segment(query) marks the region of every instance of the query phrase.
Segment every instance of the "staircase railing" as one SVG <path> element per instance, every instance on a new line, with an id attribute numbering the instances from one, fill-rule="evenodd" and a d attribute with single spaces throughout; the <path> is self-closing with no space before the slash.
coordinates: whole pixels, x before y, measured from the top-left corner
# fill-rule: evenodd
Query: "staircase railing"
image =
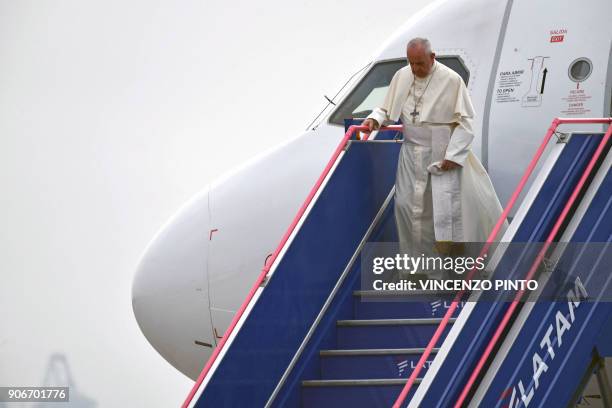
<path id="1" fill-rule="evenodd" d="M 258 291 L 263 289 L 263 285 L 273 272 L 275 266 L 282 257 L 281 255 L 289 243 L 291 238 L 297 231 L 302 221 L 324 185 L 326 179 L 330 176 L 335 165 L 345 149 L 350 139 L 355 135 L 359 138 L 360 131 L 364 133 L 363 141 L 368 139 L 367 126 L 354 125 L 349 127 L 314 185 L 281 239 L 275 251 L 267 260 L 262 270 L 225 332 L 220 342 L 214 350 L 184 402 L 182 408 L 188 408 L 198 392 L 214 372 L 214 365 L 219 362 L 219 357 L 225 350 L 229 339 L 237 332 L 237 328 L 247 309 Z M 377 131 L 401 131 L 403 126 L 395 125 L 393 126 L 382 127 Z"/>
<path id="2" fill-rule="evenodd" d="M 495 241 L 504 223 L 514 206 L 559 125 L 566 124 L 609 124 L 608 128 L 580 179 L 548 237 L 535 262 L 524 279 L 531 279 L 547 250 L 563 223 L 576 199 L 590 175 L 612 134 L 612 118 L 555 118 L 552 122 L 542 141 L 493 229 L 489 235 L 479 256 L 485 255 Z M 437 344 L 459 303 L 466 293 L 465 291 L 459 291 L 438 326 L 392 408 L 399 408 L 404 402 L 426 361 Z M 486 348 L 481 356 L 477 365 L 474 369 L 455 404 L 455 408 L 462 406 L 490 354 L 510 320 L 524 292 L 520 291 L 516 295 L 510 306 L 506 311 L 503 318 Z M 468 280 L 472 278 L 476 271 L 472 270 L 467 276 Z"/>

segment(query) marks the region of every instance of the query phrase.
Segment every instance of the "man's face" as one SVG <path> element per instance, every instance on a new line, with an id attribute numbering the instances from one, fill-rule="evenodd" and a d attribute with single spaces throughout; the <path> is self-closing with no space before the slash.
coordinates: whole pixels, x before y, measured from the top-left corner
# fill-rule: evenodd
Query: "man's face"
<path id="1" fill-rule="evenodd" d="M 425 77 L 429 74 L 433 64 L 434 63 L 435 53 L 427 53 L 423 46 L 412 46 L 407 49 L 407 56 L 409 64 L 414 75 L 421 78 Z"/>

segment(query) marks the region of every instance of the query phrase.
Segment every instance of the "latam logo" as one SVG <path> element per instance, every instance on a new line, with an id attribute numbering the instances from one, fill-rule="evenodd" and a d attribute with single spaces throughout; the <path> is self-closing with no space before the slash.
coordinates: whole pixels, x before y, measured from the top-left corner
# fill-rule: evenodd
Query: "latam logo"
<path id="1" fill-rule="evenodd" d="M 410 361 L 410 362 L 406 359 L 396 362 L 397 370 L 398 368 L 398 376 L 401 377 L 404 372 L 409 368 L 411 373 L 414 368 L 415 370 L 417 365 L 414 361 Z M 425 369 L 425 370 L 429 368 L 433 362 L 433 360 L 426 360 L 423 365 L 423 369 Z"/>
<path id="2" fill-rule="evenodd" d="M 554 317 L 554 321 L 549 324 L 547 330 L 539 342 L 540 350 L 533 351 L 532 358 L 532 376 L 525 379 L 527 381 L 520 380 L 512 387 L 503 392 L 500 399 L 503 399 L 511 393 L 509 408 L 517 408 L 522 402 L 526 408 L 528 407 L 539 387 L 541 377 L 547 372 L 549 367 L 545 360 L 550 364 L 555 358 L 558 353 L 562 352 L 563 340 L 564 334 L 570 330 L 575 321 L 575 310 L 579 307 L 581 300 L 585 300 L 587 297 L 586 289 L 578 277 L 575 279 L 575 286 L 568 291 L 567 296 L 568 301 L 566 305 L 561 304 Z M 556 338 L 550 338 L 554 331 Z M 524 383 L 528 384 L 526 390 Z"/>
<path id="3" fill-rule="evenodd" d="M 436 316 L 438 312 L 439 311 L 449 309 L 451 306 L 452 302 L 439 300 L 434 301 L 430 302 L 431 312 L 432 316 Z M 457 309 L 460 309 L 464 307 L 465 303 L 465 301 L 463 301 L 458 304 Z"/>
<path id="4" fill-rule="evenodd" d="M 433 317 L 438 311 L 442 305 L 442 301 L 441 300 L 437 300 L 430 303 L 432 314 Z"/>
<path id="5" fill-rule="evenodd" d="M 398 375 L 400 378 L 408 366 L 408 360 L 404 360 L 398 363 L 397 364 L 398 371 Z"/>

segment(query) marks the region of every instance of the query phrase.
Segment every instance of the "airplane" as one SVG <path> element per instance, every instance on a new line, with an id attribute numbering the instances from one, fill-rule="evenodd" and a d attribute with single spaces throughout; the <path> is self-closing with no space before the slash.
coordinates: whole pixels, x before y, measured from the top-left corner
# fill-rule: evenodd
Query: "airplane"
<path id="1" fill-rule="evenodd" d="M 367 65 L 351 77 L 304 133 L 257 157 L 207 187 L 179 209 L 154 237 L 144 252 L 136 271 L 132 291 L 133 310 L 140 329 L 158 353 L 187 377 L 196 380 L 205 363 L 222 337 L 232 318 L 344 134 L 344 119 L 363 118 L 381 103 L 393 74 L 406 64 L 406 44 L 413 37 L 424 37 L 430 40 L 437 60 L 459 73 L 466 83 L 475 109 L 473 151 L 487 169 L 502 204 L 507 201 L 553 117 L 612 117 L 612 29 L 608 21 L 612 11 L 610 0 L 593 0 L 584 2 L 508 0 L 440 0 L 432 3 L 410 18 L 368 58 Z M 564 132 L 584 131 L 600 132 L 603 125 L 564 125 Z M 384 13 L 380 13 L 380 23 L 384 25 Z M 362 52 L 356 44 L 354 52 Z"/>

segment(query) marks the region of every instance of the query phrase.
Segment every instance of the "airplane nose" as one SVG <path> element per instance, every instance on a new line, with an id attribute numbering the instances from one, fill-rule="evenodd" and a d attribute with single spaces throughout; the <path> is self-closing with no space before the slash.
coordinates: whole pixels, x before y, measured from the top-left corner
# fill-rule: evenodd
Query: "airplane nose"
<path id="1" fill-rule="evenodd" d="M 181 208 L 177 214 L 168 221 L 151 241 L 138 265 L 132 287 L 132 306 L 139 327 L 152 346 L 171 364 L 187 376 L 195 380 L 214 347 L 209 302 L 207 271 L 208 237 L 210 226 L 210 218 L 208 210 L 208 190 L 197 196 Z"/>

